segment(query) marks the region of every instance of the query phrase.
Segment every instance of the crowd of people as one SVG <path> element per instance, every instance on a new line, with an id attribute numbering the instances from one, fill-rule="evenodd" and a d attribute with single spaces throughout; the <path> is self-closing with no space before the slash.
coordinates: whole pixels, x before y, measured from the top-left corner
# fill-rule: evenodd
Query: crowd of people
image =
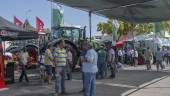
<path id="1" fill-rule="evenodd" d="M 109 78 L 115 78 L 117 70 L 122 67 L 123 64 L 128 64 L 132 66 L 136 66 L 138 65 L 139 57 L 143 60 L 141 61 L 145 62 L 147 70 L 151 70 L 151 64 L 155 64 L 158 71 L 161 67 L 161 70 L 165 68 L 164 64 L 162 63 L 166 61 L 167 64 L 170 64 L 170 51 L 166 50 L 164 49 L 166 48 L 158 48 L 158 50 L 154 55 L 152 51 L 151 51 L 149 47 L 142 51 L 139 56 L 139 52 L 134 48 L 135 49 L 127 49 L 123 50 L 122 48 L 118 48 L 116 49 L 112 48 L 112 42 L 109 41 L 102 44 L 100 48 L 96 51 L 93 47 L 93 44 L 87 41 L 84 41 L 82 45 L 82 49 L 80 53 L 80 56 L 77 62 L 77 65 L 79 65 L 82 73 L 83 86 L 82 91 L 84 94 L 84 96 L 96 96 L 95 93 L 95 84 L 96 78 L 98 79 L 102 79 L 107 78 L 108 74 L 110 73 Z M 48 84 L 52 84 L 52 80 L 55 80 L 55 92 L 56 96 L 58 96 L 58 94 L 66 94 L 65 83 L 66 79 L 70 80 L 72 79 L 73 59 L 74 58 L 70 47 L 66 47 L 64 41 L 60 40 L 58 44 L 54 46 L 51 44 L 48 45 L 46 51 L 40 55 L 39 59 L 41 78 L 44 83 L 44 79 Z M 26 71 L 25 64 L 26 66 L 27 59 L 29 56 L 26 50 L 22 50 L 20 55 L 20 59 L 19 61 L 22 66 L 22 72 L 19 81 L 22 82 L 23 77 L 25 77 L 27 82 L 29 82 L 29 80 L 27 76 Z"/>

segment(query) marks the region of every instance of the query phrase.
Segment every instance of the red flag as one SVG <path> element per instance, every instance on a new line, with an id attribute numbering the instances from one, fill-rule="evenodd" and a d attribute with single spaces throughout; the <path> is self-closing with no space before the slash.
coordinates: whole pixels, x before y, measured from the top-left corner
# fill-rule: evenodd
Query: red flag
<path id="1" fill-rule="evenodd" d="M 17 16 L 14 16 L 14 17 L 14 24 L 18 26 L 22 26 L 23 22 L 22 24 L 22 21 L 15 17 Z"/>
<path id="2" fill-rule="evenodd" d="M 4 62 L 3 51 L 2 42 L 0 42 L 0 89 L 5 87 L 5 83 L 4 74 Z"/>
<path id="3" fill-rule="evenodd" d="M 44 23 L 40 18 L 36 17 L 36 31 L 39 32 L 44 32 Z"/>

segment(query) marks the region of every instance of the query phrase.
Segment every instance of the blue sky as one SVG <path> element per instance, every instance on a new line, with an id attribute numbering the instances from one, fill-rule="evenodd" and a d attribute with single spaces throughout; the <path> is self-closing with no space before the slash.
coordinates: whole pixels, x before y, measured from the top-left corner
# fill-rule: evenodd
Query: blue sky
<path id="1" fill-rule="evenodd" d="M 46 27 L 50 28 L 51 26 L 51 3 L 49 1 L 45 0 L 0 0 L 0 16 L 1 16 L 7 19 L 12 22 L 13 22 L 13 16 L 15 16 L 19 18 L 20 20 L 24 21 L 26 17 L 26 12 L 27 10 L 31 10 L 31 12 L 27 13 L 27 15 L 28 19 L 33 26 L 35 26 L 35 16 L 37 16 L 41 18 L 44 22 Z M 87 26 L 87 34 L 89 31 L 88 24 L 89 26 L 88 17 L 88 13 L 83 11 L 82 11 L 72 8 L 64 6 L 63 5 L 64 11 L 64 21 L 68 24 L 76 25 Z M 96 30 L 96 26 L 98 22 L 102 22 L 106 20 L 107 19 L 99 16 L 93 15 L 92 16 L 92 29 L 93 35 L 97 33 L 98 34 L 99 34 Z"/>

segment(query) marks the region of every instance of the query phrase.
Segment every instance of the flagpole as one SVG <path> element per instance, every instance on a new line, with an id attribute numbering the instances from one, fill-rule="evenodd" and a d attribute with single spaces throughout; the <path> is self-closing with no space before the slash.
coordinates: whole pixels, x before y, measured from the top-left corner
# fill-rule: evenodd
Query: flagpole
<path id="1" fill-rule="evenodd" d="M 52 40 L 53 38 L 52 39 L 53 36 L 53 28 L 52 30 L 53 24 L 53 0 L 52 0 L 51 5 L 51 36 L 50 36 Z"/>

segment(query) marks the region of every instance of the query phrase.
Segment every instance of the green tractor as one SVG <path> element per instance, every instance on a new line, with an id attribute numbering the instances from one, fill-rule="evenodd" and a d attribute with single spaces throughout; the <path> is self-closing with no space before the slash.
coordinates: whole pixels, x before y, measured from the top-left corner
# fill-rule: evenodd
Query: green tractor
<path id="1" fill-rule="evenodd" d="M 82 43 L 86 38 L 86 30 L 85 32 L 86 27 L 82 28 L 74 26 L 56 26 L 58 27 L 53 27 L 52 30 L 52 42 L 54 45 L 58 44 L 58 41 L 62 39 L 64 39 L 65 43 L 66 43 L 66 47 L 72 48 L 71 49 L 73 56 L 73 70 L 77 62 L 81 48 Z"/>

